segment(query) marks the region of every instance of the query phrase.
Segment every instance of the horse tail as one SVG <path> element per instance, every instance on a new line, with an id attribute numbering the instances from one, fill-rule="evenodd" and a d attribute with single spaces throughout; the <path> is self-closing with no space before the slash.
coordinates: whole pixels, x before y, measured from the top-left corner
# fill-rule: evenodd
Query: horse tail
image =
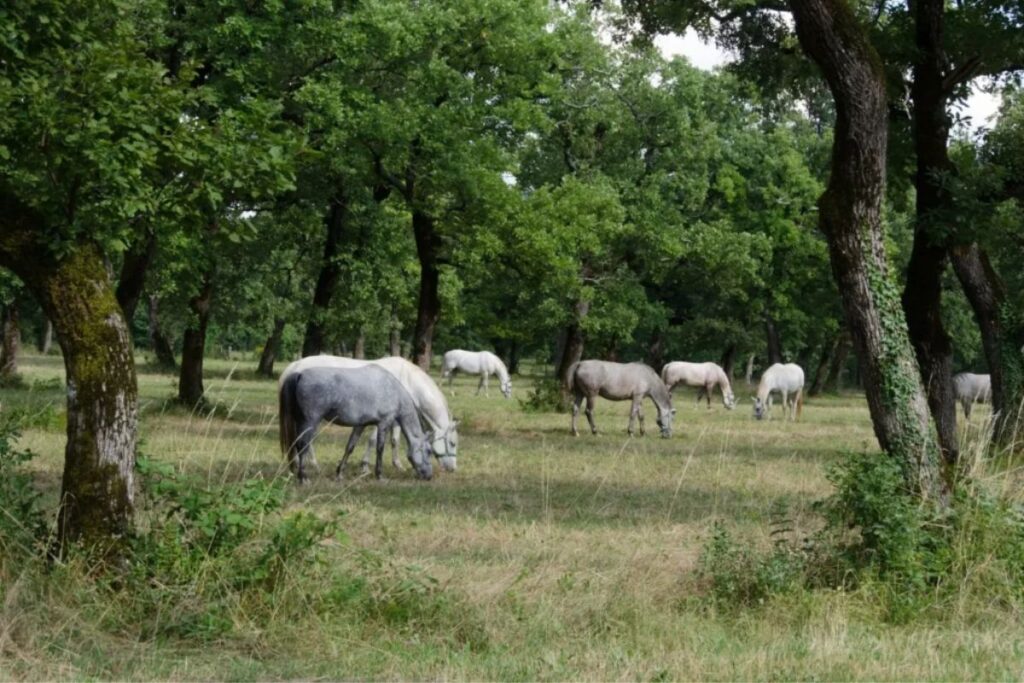
<path id="1" fill-rule="evenodd" d="M 803 399 L 803 388 L 801 387 L 798 391 L 796 401 L 796 415 L 798 419 L 800 418 L 802 413 Z"/>
<path id="2" fill-rule="evenodd" d="M 580 361 L 577 361 L 571 365 L 568 371 L 567 376 L 567 384 L 566 389 L 570 390 L 574 390 L 575 384 L 575 377 Z"/>
<path id="3" fill-rule="evenodd" d="M 289 375 L 281 384 L 279 391 L 279 434 L 281 450 L 287 461 L 291 462 L 298 436 L 298 424 L 302 418 L 302 412 L 297 402 L 296 389 L 301 374 L 296 372 Z"/>

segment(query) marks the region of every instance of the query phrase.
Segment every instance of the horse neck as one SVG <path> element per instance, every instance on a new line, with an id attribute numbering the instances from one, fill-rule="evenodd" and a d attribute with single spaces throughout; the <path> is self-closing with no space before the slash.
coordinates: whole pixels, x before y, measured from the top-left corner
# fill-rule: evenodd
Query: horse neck
<path id="1" fill-rule="evenodd" d="M 762 401 L 765 401 L 773 388 L 772 379 L 771 377 L 766 377 L 762 376 L 758 387 L 757 398 Z"/>
<path id="2" fill-rule="evenodd" d="M 491 356 L 494 366 L 494 370 L 501 382 L 505 383 L 509 381 L 509 374 L 506 367 L 501 359 L 492 354 Z"/>
<path id="3" fill-rule="evenodd" d="M 659 378 L 655 377 L 656 381 L 651 381 L 647 392 L 658 408 L 659 413 L 666 411 L 670 409 L 670 398 L 669 393 L 665 385 Z"/>
<path id="4" fill-rule="evenodd" d="M 396 421 L 409 442 L 412 444 L 414 439 L 418 441 L 424 440 L 426 436 L 422 429 L 420 422 L 419 415 L 413 403 L 411 400 L 401 402 L 400 409 Z"/>
<path id="5" fill-rule="evenodd" d="M 728 376 L 724 370 L 720 368 L 716 370 L 717 377 L 717 381 L 721 388 L 730 393 L 732 392 L 731 387 L 731 383 Z"/>

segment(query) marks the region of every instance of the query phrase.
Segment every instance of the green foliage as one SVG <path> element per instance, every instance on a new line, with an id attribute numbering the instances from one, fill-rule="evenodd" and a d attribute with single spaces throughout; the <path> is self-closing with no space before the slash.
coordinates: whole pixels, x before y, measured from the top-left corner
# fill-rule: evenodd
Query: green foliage
<path id="1" fill-rule="evenodd" d="M 774 597 L 797 590 L 838 589 L 863 592 L 879 604 L 886 619 L 900 624 L 930 611 L 938 612 L 951 600 L 985 596 L 1016 603 L 1024 599 L 1024 515 L 1011 499 L 994 495 L 972 482 L 963 481 L 949 511 L 927 505 L 908 491 L 898 462 L 878 453 L 852 454 L 829 473 L 836 492 L 817 506 L 825 524 L 822 529 L 802 541 L 780 534 L 770 552 L 760 552 L 734 540 L 726 529 L 717 523 L 701 556 L 699 574 L 708 584 L 708 597 L 716 606 L 730 608 L 763 604 Z"/>
<path id="2" fill-rule="evenodd" d="M 552 377 L 545 377 L 536 381 L 527 394 L 525 400 L 519 397 L 517 400 L 522 410 L 529 413 L 555 412 L 564 413 L 570 409 L 571 399 L 566 396 L 558 380 Z"/>
<path id="3" fill-rule="evenodd" d="M 31 474 L 25 471 L 25 465 L 36 455 L 31 451 L 18 449 L 16 443 L 20 435 L 21 425 L 16 416 L 6 413 L 0 416 L 0 559 L 0 579 L 13 568 L 7 563 L 29 556 L 40 556 L 45 546 L 49 530 L 46 514 L 40 504 L 40 494 L 36 488 Z"/>

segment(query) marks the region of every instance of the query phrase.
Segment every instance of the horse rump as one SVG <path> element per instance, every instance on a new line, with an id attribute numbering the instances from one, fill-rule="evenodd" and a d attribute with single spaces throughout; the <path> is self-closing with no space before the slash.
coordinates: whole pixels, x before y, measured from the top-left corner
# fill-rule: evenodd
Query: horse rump
<path id="1" fill-rule="evenodd" d="M 303 421 L 303 415 L 296 397 L 298 382 L 301 376 L 301 372 L 296 372 L 287 376 L 279 388 L 279 434 L 281 453 L 290 464 L 293 460 L 298 434 L 298 425 Z"/>

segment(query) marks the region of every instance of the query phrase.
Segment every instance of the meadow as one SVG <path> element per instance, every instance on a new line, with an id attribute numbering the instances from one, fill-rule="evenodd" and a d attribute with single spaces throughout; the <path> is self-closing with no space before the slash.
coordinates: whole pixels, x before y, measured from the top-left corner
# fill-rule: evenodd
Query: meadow
<path id="1" fill-rule="evenodd" d="M 326 428 L 316 443 L 321 472 L 308 487 L 287 486 L 286 508 L 338 521 L 338 534 L 318 547 L 318 562 L 289 578 L 293 583 L 276 602 L 232 604 L 227 627 L 212 635 L 161 635 L 133 626 L 121 602 L 109 604 L 85 572 L 33 571 L 0 579 L 0 679 L 470 679 L 474 680 L 905 679 L 1020 679 L 1024 674 L 1024 636 L 1016 606 L 968 598 L 902 624 L 883 618 L 868 586 L 855 591 L 799 591 L 741 610 L 724 610 L 707 601 L 698 559 L 716 523 L 751 547 L 769 547 L 780 519 L 792 535 L 810 534 L 819 523 L 813 504 L 831 492 L 826 470 L 850 452 L 877 450 L 864 398 L 854 393 L 808 399 L 800 423 L 784 423 L 777 405 L 771 421 L 753 421 L 748 389 L 737 380 L 738 409 L 697 407 L 692 390 L 677 391 L 672 439 L 657 438 L 652 404 L 646 403 L 647 437 L 625 436 L 629 404 L 598 401 L 596 416 L 601 435 L 570 436 L 568 413 L 525 412 L 519 403 L 540 375 L 537 370 L 514 378 L 514 399 L 474 395 L 475 378 L 459 377 L 449 402 L 460 423 L 459 470 L 423 483 L 393 469 L 386 455 L 385 481 L 359 476 L 357 455 L 343 484 L 327 477 L 341 453 L 344 431 Z M 254 379 L 251 361 L 209 360 L 206 389 L 214 410 L 205 414 L 189 413 L 171 404 L 175 378 L 140 368 L 142 455 L 213 485 L 288 477 L 277 446 L 275 382 Z M 50 510 L 59 490 L 63 453 L 63 367 L 58 357 L 25 356 L 21 364 L 26 388 L 0 390 L 0 410 L 20 410 L 27 422 L 18 446 L 38 454 L 28 465 Z M 338 590 L 338 572 L 361 577 L 356 584 L 380 594 L 413 596 L 401 614 L 305 605 L 309 595 Z M 146 623 L 173 617 L 145 614 Z"/>

